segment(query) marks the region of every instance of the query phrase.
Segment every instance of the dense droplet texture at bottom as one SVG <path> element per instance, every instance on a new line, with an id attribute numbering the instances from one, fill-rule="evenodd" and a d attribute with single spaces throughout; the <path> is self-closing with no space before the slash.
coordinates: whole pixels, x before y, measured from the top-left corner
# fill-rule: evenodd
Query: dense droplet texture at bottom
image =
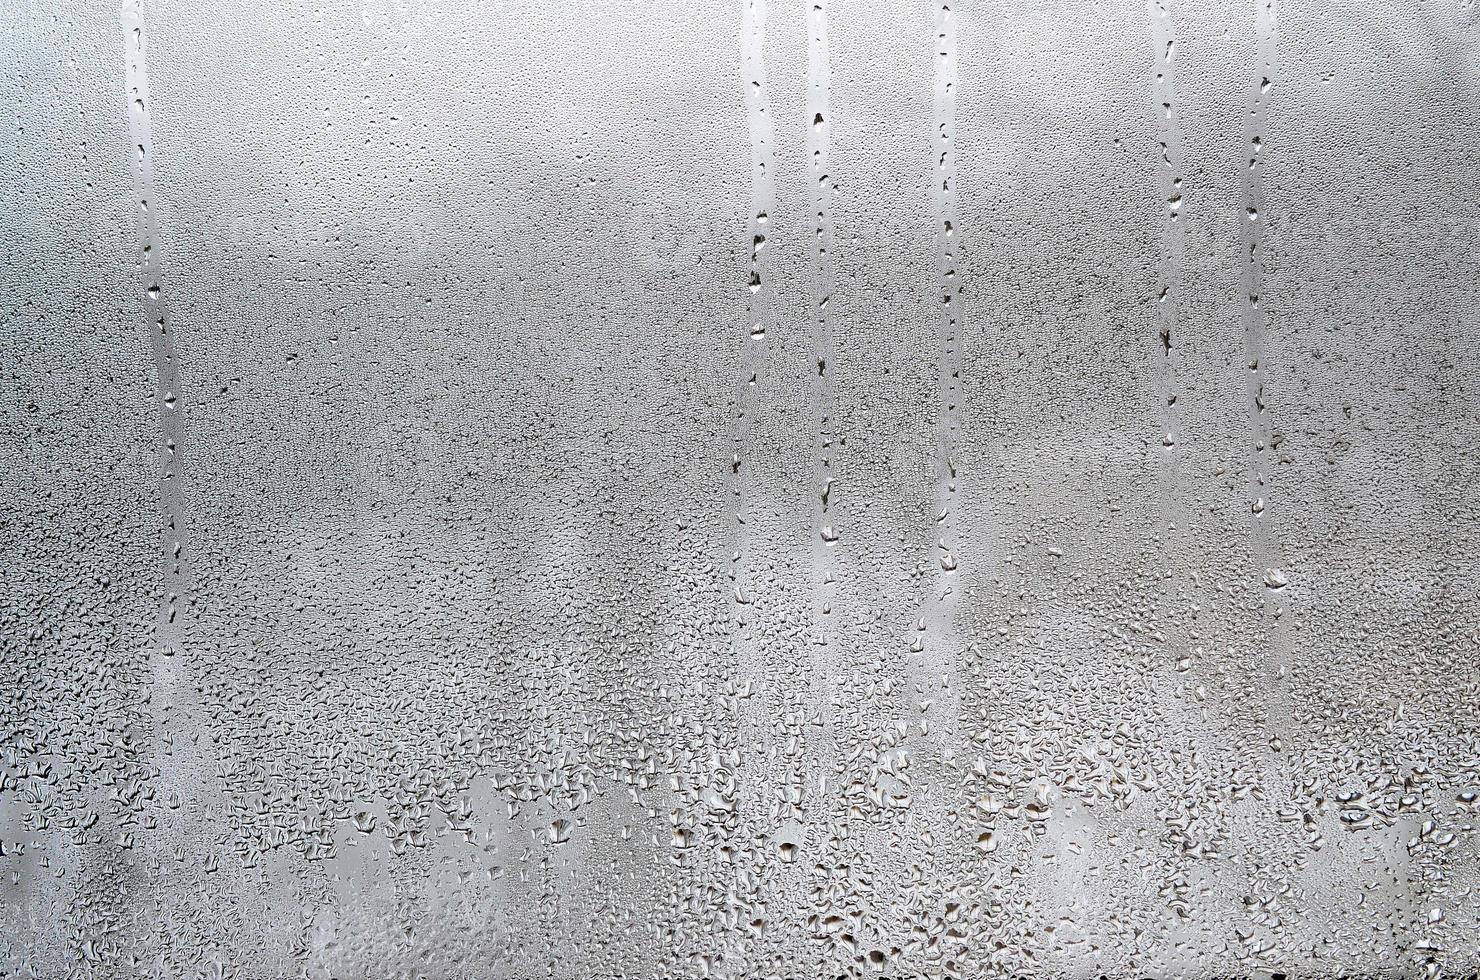
<path id="1" fill-rule="evenodd" d="M 1480 972 L 1480 10 L 1474 2 L 876 0 L 332 0 L 311 4 L 62 0 L 4 5 L 0 357 L 0 977 L 341 980 L 1460 977 Z"/>

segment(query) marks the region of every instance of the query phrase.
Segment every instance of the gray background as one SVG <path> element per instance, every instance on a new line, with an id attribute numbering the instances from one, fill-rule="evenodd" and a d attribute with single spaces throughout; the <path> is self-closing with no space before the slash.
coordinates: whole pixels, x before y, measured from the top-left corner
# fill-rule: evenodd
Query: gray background
<path id="1" fill-rule="evenodd" d="M 0 395 L 0 975 L 11 977 L 767 977 L 1419 976 L 1480 971 L 1477 410 L 1480 405 L 1480 14 L 1473 1 L 1178 3 L 777 0 L 383 0 L 225 4 L 16 1 L 3 6 Z"/>

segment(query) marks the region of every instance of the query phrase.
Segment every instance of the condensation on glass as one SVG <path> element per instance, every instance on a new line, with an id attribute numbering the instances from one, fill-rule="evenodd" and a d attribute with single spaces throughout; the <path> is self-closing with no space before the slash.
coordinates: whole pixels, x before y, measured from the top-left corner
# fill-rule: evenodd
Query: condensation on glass
<path id="1" fill-rule="evenodd" d="M 1480 968 L 1480 11 L 1474 2 L 910 0 L 328 0 L 311 4 L 12 0 L 0 10 L 4 105 L 0 555 L 0 976 L 20 978 L 974 978 L 1460 976 Z"/>

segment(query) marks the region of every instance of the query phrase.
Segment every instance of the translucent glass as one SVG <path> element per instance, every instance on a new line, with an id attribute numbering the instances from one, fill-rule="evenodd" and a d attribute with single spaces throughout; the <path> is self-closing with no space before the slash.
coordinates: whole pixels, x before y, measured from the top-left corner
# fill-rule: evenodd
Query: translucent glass
<path id="1" fill-rule="evenodd" d="M 1166 978 L 1474 975 L 1480 968 L 1480 18 L 1475 2 L 967 0 L 245 0 L 11 0 L 2 7 L 0 266 L 0 978 Z"/>

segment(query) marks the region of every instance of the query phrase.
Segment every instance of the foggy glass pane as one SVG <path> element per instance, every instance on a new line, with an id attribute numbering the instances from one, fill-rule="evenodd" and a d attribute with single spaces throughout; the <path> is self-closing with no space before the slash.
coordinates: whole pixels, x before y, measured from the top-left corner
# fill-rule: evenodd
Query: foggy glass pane
<path id="1" fill-rule="evenodd" d="M 1474 976 L 1480 966 L 1480 13 L 1474 0 L 1150 0 L 315 0 L 7 0 L 0 8 L 4 122 L 0 361 L 0 978 L 57 978 L 1125 978 Z"/>

